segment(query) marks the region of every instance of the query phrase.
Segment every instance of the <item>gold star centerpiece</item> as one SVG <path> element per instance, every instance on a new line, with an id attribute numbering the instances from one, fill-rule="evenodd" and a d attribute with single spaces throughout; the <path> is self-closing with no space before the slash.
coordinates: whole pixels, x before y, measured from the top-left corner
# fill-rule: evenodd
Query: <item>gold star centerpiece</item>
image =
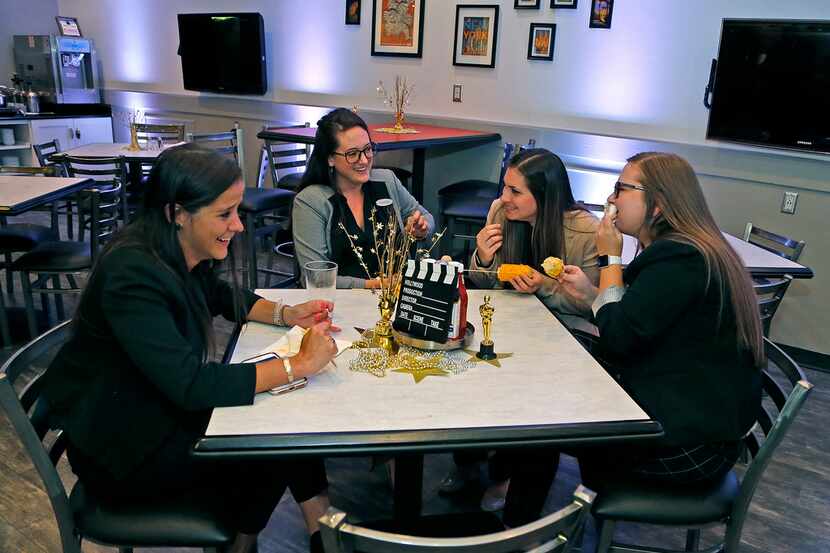
<path id="1" fill-rule="evenodd" d="M 495 367 L 501 368 L 500 359 L 508 358 L 513 356 L 513 353 L 494 353 L 495 357 L 491 359 L 484 359 L 480 358 L 477 351 L 469 349 L 462 350 L 471 357 L 466 361 L 477 363 L 482 362 L 490 364 Z"/>

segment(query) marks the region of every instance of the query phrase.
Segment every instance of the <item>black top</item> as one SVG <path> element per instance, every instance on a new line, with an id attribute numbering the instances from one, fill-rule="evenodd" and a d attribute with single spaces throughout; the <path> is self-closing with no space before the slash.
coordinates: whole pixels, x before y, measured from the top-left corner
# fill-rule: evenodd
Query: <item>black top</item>
<path id="1" fill-rule="evenodd" d="M 377 257 L 372 251 L 375 246 L 371 222 L 369 218 L 376 201 L 380 199 L 390 199 L 386 183 L 381 181 L 369 181 L 361 187 L 364 195 L 363 208 L 364 228 L 360 229 L 348 205 L 345 197 L 339 193 L 333 194 L 329 200 L 332 204 L 335 220 L 331 227 L 332 260 L 338 264 L 338 275 L 362 278 L 373 278 L 379 271 Z M 358 236 L 355 245 L 362 248 L 362 255 L 371 275 L 367 277 L 366 271 L 361 265 L 348 240 L 337 222 L 342 222 L 351 236 Z M 388 209 L 378 209 L 375 214 L 376 222 L 386 224 L 388 220 Z"/>
<path id="2" fill-rule="evenodd" d="M 256 373 L 254 364 L 224 364 L 204 361 L 198 318 L 187 306 L 184 287 L 176 276 L 148 253 L 134 248 L 126 247 L 107 254 L 101 261 L 88 285 L 73 337 L 62 347 L 46 372 L 44 393 L 55 413 L 53 424 L 64 429 L 71 444 L 117 478 L 126 476 L 178 429 L 203 433 L 214 407 L 252 404 L 254 396 Z M 221 314 L 230 320 L 235 320 L 231 288 L 202 263 L 190 273 L 185 284 L 202 296 L 212 316 Z M 247 313 L 258 297 L 246 290 L 241 310 Z"/>
<path id="3" fill-rule="evenodd" d="M 751 353 L 738 350 L 734 314 L 729 296 L 724 297 L 721 311 L 719 284 L 713 280 L 707 288 L 705 263 L 702 255 L 692 246 L 664 239 L 654 242 L 632 261 L 622 274 L 628 289 L 621 301 L 602 306 L 595 317 L 600 331 L 600 343 L 618 372 L 617 376 L 626 389 L 665 429 L 662 445 L 674 446 L 738 440 L 754 425 L 760 405 L 760 370 L 754 366 Z"/>

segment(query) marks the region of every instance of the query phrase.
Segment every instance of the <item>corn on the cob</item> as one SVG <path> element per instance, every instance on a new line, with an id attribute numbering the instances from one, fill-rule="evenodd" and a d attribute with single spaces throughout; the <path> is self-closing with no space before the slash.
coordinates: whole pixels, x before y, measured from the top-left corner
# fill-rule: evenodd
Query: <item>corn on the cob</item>
<path id="1" fill-rule="evenodd" d="M 562 272 L 564 266 L 562 260 L 556 257 L 547 257 L 542 263 L 542 267 L 547 275 L 553 278 L 558 278 Z"/>
<path id="2" fill-rule="evenodd" d="M 497 275 L 499 280 L 505 282 L 509 281 L 518 276 L 524 275 L 528 276 L 532 275 L 532 270 L 528 265 L 520 264 L 502 264 L 498 269 Z"/>

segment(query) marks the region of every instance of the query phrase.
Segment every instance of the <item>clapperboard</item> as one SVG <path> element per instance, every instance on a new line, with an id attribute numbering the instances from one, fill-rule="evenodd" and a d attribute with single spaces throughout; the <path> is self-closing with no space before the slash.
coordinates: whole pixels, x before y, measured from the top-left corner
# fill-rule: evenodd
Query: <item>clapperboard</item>
<path id="1" fill-rule="evenodd" d="M 400 294 L 393 326 L 397 330 L 419 338 L 445 344 L 448 337 L 448 330 L 453 309 L 453 303 L 457 294 L 458 278 L 458 268 L 442 263 L 437 263 L 432 260 L 422 260 L 418 263 L 410 259 L 404 271 Z"/>

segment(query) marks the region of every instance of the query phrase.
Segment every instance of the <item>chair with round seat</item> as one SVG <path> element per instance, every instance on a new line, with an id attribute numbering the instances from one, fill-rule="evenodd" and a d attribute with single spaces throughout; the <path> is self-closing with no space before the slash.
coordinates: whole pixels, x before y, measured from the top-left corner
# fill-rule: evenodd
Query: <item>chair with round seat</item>
<path id="1" fill-rule="evenodd" d="M 56 468 L 66 448 L 66 441 L 60 430 L 50 431 L 50 407 L 41 394 L 42 371 L 26 383 L 23 375 L 29 374 L 33 366 L 42 366 L 45 358 L 68 340 L 73 330 L 69 320 L 25 345 L 7 360 L 0 371 L 0 404 L 34 466 L 46 491 L 57 522 L 63 553 L 80 553 L 83 540 L 117 548 L 122 553 L 131 553 L 134 547 L 199 547 L 211 552 L 228 545 L 234 538 L 235 532 L 224 519 L 225 506 L 187 499 L 170 498 L 163 501 L 132 502 L 114 505 L 100 502 L 79 482 L 74 485 L 69 496 Z"/>
<path id="2" fill-rule="evenodd" d="M 762 384 L 766 398 L 758 414 L 756 425 L 744 439 L 748 453 L 753 458 L 741 480 L 733 469 L 721 480 L 708 485 L 679 487 L 668 484 L 645 484 L 640 480 L 623 478 L 615 481 L 594 484 L 598 496 L 591 511 L 598 522 L 600 535 L 597 551 L 601 553 L 614 552 L 645 553 L 650 551 L 672 553 L 666 549 L 616 543 L 612 541 L 616 523 L 620 521 L 687 528 L 685 551 L 698 551 L 701 527 L 722 524 L 726 526 L 724 542 L 706 549 L 707 552 L 737 553 L 744 521 L 755 490 L 776 448 L 780 444 L 811 391 L 812 387 L 797 364 L 774 343 L 765 338 L 764 343 L 769 365 L 763 369 Z M 580 342 L 593 341 L 593 337 L 581 335 Z M 786 382 L 789 394 L 779 382 Z M 782 375 L 776 374 L 775 367 Z"/>

